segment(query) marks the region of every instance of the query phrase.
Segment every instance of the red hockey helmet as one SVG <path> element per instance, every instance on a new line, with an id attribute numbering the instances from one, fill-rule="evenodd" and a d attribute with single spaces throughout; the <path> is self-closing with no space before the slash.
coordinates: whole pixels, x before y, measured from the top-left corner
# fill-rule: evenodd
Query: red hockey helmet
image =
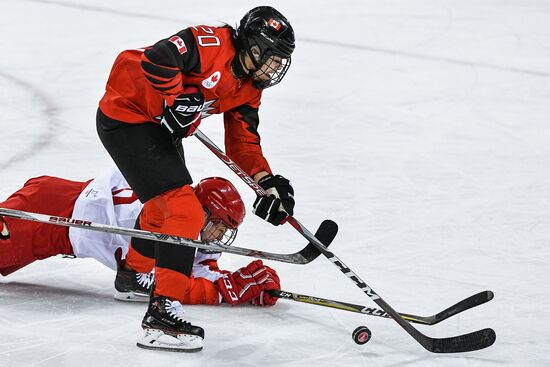
<path id="1" fill-rule="evenodd" d="M 221 220 L 230 228 L 236 229 L 243 221 L 246 213 L 244 204 L 240 195 L 237 190 L 230 181 L 219 177 L 210 177 L 202 180 L 195 186 L 194 190 L 195 194 L 201 203 L 208 211 L 210 215 L 209 219 L 217 219 Z"/>

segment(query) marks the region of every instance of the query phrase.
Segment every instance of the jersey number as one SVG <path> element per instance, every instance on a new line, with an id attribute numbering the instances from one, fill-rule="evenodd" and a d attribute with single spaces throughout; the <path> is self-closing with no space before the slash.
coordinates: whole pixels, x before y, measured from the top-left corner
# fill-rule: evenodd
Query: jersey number
<path id="1" fill-rule="evenodd" d="M 214 35 L 213 36 L 214 32 L 211 28 L 202 26 L 199 28 L 205 33 L 210 34 L 212 35 L 204 36 L 197 36 L 197 39 L 200 46 L 207 47 L 216 46 L 220 46 L 220 41 L 218 37 Z"/>

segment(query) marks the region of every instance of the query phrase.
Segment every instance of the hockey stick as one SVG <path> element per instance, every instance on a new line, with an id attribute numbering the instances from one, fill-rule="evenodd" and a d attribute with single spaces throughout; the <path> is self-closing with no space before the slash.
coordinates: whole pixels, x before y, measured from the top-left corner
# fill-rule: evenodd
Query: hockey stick
<path id="1" fill-rule="evenodd" d="M 296 264 L 306 264 L 312 261 L 319 256 L 319 253 L 313 244 L 309 244 L 300 251 L 295 253 L 287 254 L 273 253 L 234 246 L 228 246 L 212 242 L 203 242 L 170 235 L 147 231 L 101 224 L 95 223 L 89 221 L 22 211 L 12 209 L 0 208 L 0 215 L 8 217 L 44 223 L 97 231 L 104 232 L 157 241 L 212 251 L 223 252 L 263 259 Z M 316 234 L 320 241 L 328 245 L 333 240 L 337 233 L 338 228 L 335 222 L 328 220 L 324 220 L 321 224 Z"/>
<path id="2" fill-rule="evenodd" d="M 404 319 L 368 285 L 346 265 L 320 242 L 297 220 L 290 215 L 287 220 L 295 229 L 321 252 L 326 257 L 343 273 L 351 279 L 357 287 L 361 289 L 366 295 L 387 313 L 411 336 L 428 351 L 436 353 L 446 353 L 465 352 L 477 350 L 489 347 L 496 341 L 496 335 L 493 329 L 487 328 L 466 334 L 445 338 L 432 338 L 420 332 Z M 204 134 L 198 128 L 193 134 L 205 145 L 250 187 L 255 191 L 257 195 L 265 196 L 266 192 L 247 174 Z"/>
<path id="3" fill-rule="evenodd" d="M 389 314 L 382 310 L 377 308 L 354 304 L 317 297 L 280 290 L 272 290 L 268 293 L 274 297 L 297 302 L 305 303 L 363 314 L 371 316 L 386 318 L 392 318 Z M 422 316 L 404 313 L 398 313 L 402 318 L 410 322 L 425 325 L 434 325 L 449 318 L 472 308 L 483 304 L 493 299 L 494 295 L 492 291 L 482 291 L 463 300 L 434 315 L 428 316 Z"/>

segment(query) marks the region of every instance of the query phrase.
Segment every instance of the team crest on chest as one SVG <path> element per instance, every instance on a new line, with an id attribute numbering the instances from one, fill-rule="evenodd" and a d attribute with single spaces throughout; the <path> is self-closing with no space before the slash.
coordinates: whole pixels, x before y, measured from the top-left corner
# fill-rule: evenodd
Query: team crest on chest
<path id="1" fill-rule="evenodd" d="M 204 80 L 202 82 L 203 87 L 208 88 L 206 89 L 211 89 L 216 86 L 219 81 L 221 78 L 221 74 L 218 70 L 211 75 L 211 76 Z"/>

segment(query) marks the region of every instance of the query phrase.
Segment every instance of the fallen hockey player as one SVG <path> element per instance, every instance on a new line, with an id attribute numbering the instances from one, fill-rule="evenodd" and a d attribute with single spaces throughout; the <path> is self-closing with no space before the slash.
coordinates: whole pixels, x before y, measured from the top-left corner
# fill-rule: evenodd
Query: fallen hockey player
<path id="1" fill-rule="evenodd" d="M 130 238 L 119 235 L 0 217 L 0 274 L 6 276 L 35 261 L 58 255 L 73 255 L 77 258 L 93 258 L 117 272 L 115 282 L 115 298 L 124 301 L 154 302 L 154 298 L 149 296 L 154 282 L 155 260 L 142 255 L 129 245 Z M 86 182 L 78 182 L 50 176 L 41 176 L 28 180 L 22 188 L 0 203 L 0 207 L 83 219 L 105 224 L 133 228 L 143 206 L 118 170 L 113 167 L 94 179 Z M 274 305 L 278 299 L 267 294 L 267 290 L 280 289 L 280 282 L 276 271 L 257 260 L 233 273 L 218 268 L 217 261 L 221 254 L 198 249 L 192 268 L 191 286 L 189 292 L 182 296 L 182 302 L 172 300 L 166 309 L 176 315 L 183 313 L 181 304 L 208 304 L 213 305 L 224 303 L 235 305 L 246 303 L 262 306 Z M 228 245 L 234 241 L 238 228 L 245 216 L 245 208 L 239 193 L 229 181 L 222 178 L 206 178 L 198 183 L 193 189 L 204 210 L 205 222 L 200 235 L 202 241 L 215 241 Z M 202 339 L 196 344 L 190 337 L 182 348 L 189 348 L 193 351 L 202 346 Z M 165 332 L 164 326 L 156 321 L 149 329 Z M 138 341 L 138 346 L 145 346 L 147 336 Z M 162 338 L 177 338 L 177 335 L 166 334 Z M 151 322 L 146 313 L 143 323 Z M 170 349 L 178 348 L 176 343 Z M 164 246 L 160 242 L 155 246 Z"/>

